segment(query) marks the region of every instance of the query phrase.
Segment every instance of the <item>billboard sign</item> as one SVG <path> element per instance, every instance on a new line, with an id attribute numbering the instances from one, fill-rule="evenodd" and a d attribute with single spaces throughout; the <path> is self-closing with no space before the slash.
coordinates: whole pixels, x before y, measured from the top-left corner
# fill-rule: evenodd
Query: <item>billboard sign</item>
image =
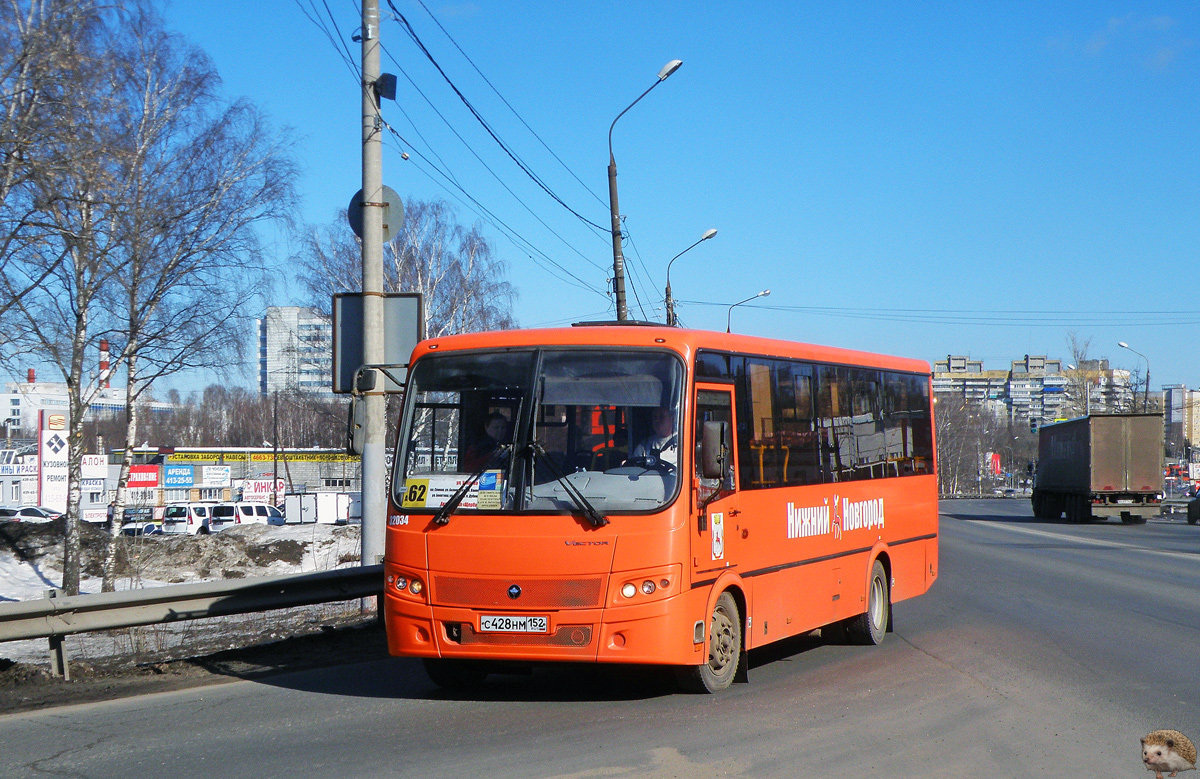
<path id="1" fill-rule="evenodd" d="M 106 479 L 108 468 L 108 459 L 105 455 L 93 454 L 83 454 L 81 461 L 81 479 Z"/>
<path id="2" fill-rule="evenodd" d="M 274 496 L 281 496 L 285 493 L 286 483 L 284 479 L 273 480 L 269 479 L 247 479 L 242 484 L 242 500 L 250 502 L 270 502 Z"/>
<path id="3" fill-rule="evenodd" d="M 67 439 L 68 434 L 65 413 L 50 412 L 39 409 L 39 434 L 38 445 L 39 471 L 38 504 L 57 511 L 65 512 L 67 508 L 68 488 L 68 459 L 69 451 Z"/>
<path id="4" fill-rule="evenodd" d="M 186 465 L 165 465 L 163 475 L 165 488 L 191 488 L 194 484 L 194 471 L 192 466 Z"/>
<path id="5" fill-rule="evenodd" d="M 156 465 L 131 465 L 127 484 L 129 488 L 154 488 L 159 486 L 159 467 Z"/>
<path id="6" fill-rule="evenodd" d="M 202 485 L 206 487 L 227 487 L 231 486 L 231 466 L 202 466 Z"/>

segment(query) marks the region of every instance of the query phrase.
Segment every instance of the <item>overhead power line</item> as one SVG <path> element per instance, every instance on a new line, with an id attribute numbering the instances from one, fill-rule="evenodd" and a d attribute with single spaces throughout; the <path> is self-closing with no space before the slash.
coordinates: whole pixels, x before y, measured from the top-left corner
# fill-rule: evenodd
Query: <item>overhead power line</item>
<path id="1" fill-rule="evenodd" d="M 867 320 L 955 325 L 1006 325 L 1060 327 L 1088 327 L 1175 326 L 1200 324 L 1200 313 L 1193 311 L 1125 311 L 995 310 L 912 309 L 891 308 L 793 306 L 760 304 L 745 307 L 775 311 Z M 689 305 L 726 307 L 729 303 L 713 301 L 683 300 L 678 302 Z"/>
<path id="2" fill-rule="evenodd" d="M 501 186 L 507 192 L 536 220 L 567 247 L 581 258 L 598 269 L 603 270 L 601 266 L 591 259 L 552 228 L 522 199 L 504 181 L 483 159 L 478 153 L 439 110 L 401 66 L 392 53 L 385 46 L 380 47 L 405 78 L 417 91 L 430 107 L 475 158 Z M 440 156 L 430 147 L 430 151 L 441 160 Z M 411 124 L 411 118 L 402 111 Z M 447 169 L 449 177 L 457 182 Z M 429 143 L 421 136 L 427 147 Z"/>
<path id="3" fill-rule="evenodd" d="M 499 137 L 495 131 L 449 77 L 426 47 L 404 15 L 399 11 L 391 0 L 387 0 L 389 6 L 410 37 L 470 112 L 485 130 L 501 148 L 526 175 L 555 201 L 581 221 L 597 230 L 601 234 L 609 234 L 608 228 L 591 221 L 571 207 L 558 195 Z"/>
<path id="4" fill-rule="evenodd" d="M 417 1 L 447 38 L 467 61 L 488 86 L 521 123 L 571 176 L 594 198 L 605 208 L 609 205 L 598 195 L 560 158 L 499 91 L 450 34 L 424 2 L 424 0 Z"/>
<path id="5" fill-rule="evenodd" d="M 390 125 L 384 121 L 384 127 L 442 177 L 444 181 L 438 179 L 414 160 L 410 160 L 418 170 L 466 208 L 492 225 L 516 248 L 549 274 L 563 282 L 594 293 L 606 299 L 608 295 L 574 274 L 522 236 L 468 193 L 458 182 L 443 161 L 444 171 L 420 153 Z M 297 6 L 305 17 L 324 34 L 349 72 L 357 88 L 364 89 L 360 69 L 345 44 L 326 0 L 321 0 L 328 22 L 322 16 L 313 0 L 295 0 Z M 450 124 L 405 73 L 406 78 L 446 123 Z M 555 233 L 557 237 L 595 267 L 604 269 L 589 259 Z M 414 132 L 420 133 L 412 119 L 400 108 L 401 112 L 414 128 Z M 431 154 L 441 160 L 428 142 L 421 136 Z M 471 147 L 460 137 L 464 144 Z"/>

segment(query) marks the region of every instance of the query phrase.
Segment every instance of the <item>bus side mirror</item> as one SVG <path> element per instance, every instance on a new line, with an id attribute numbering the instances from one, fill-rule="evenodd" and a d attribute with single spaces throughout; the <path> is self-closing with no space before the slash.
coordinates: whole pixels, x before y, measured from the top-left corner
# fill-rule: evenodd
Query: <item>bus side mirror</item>
<path id="1" fill-rule="evenodd" d="M 358 456 L 362 455 L 365 444 L 366 405 L 361 397 L 355 396 L 350 400 L 347 436 L 347 454 Z"/>
<path id="2" fill-rule="evenodd" d="M 728 459 L 728 451 L 726 445 L 727 437 L 727 423 L 712 421 L 703 422 L 701 448 L 701 477 L 707 479 L 723 479 L 726 474 Z"/>

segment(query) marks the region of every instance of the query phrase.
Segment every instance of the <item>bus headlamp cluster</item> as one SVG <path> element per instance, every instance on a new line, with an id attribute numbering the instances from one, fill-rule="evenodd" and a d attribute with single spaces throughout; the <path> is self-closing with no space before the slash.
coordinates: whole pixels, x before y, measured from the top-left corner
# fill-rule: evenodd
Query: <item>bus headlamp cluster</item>
<path id="1" fill-rule="evenodd" d="M 670 588 L 670 580 L 664 577 L 656 583 L 653 579 L 647 579 L 641 582 L 640 586 L 633 582 L 628 582 L 624 584 L 621 590 L 621 594 L 626 598 L 632 598 L 636 596 L 639 590 L 646 595 L 652 595 L 661 587 L 664 591 Z"/>
<path id="2" fill-rule="evenodd" d="M 387 582 L 389 586 L 394 586 L 396 590 L 402 592 L 407 591 L 414 595 L 419 595 L 423 590 L 423 584 L 419 579 L 415 578 L 409 579 L 403 575 L 387 574 Z"/>

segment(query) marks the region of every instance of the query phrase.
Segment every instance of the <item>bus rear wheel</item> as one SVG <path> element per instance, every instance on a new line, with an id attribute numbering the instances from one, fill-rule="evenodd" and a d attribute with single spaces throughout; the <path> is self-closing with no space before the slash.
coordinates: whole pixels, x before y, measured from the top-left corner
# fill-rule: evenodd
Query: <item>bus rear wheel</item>
<path id="1" fill-rule="evenodd" d="M 848 637 L 856 643 L 870 645 L 879 645 L 885 637 L 890 615 L 890 589 L 886 571 L 881 561 L 877 559 L 874 563 L 868 590 L 867 609 L 863 614 L 850 619 L 846 626 Z"/>
<path id="2" fill-rule="evenodd" d="M 723 592 L 715 604 L 710 621 L 708 663 L 701 665 L 681 668 L 679 672 L 679 683 L 686 691 L 714 693 L 728 688 L 733 682 L 742 655 L 742 625 L 740 611 L 734 598 L 729 592 Z"/>
<path id="3" fill-rule="evenodd" d="M 488 674 L 487 666 L 481 661 L 440 658 L 425 658 L 423 662 L 424 668 L 428 676 L 437 686 L 450 691 L 468 691 L 478 688 L 484 681 Z"/>

